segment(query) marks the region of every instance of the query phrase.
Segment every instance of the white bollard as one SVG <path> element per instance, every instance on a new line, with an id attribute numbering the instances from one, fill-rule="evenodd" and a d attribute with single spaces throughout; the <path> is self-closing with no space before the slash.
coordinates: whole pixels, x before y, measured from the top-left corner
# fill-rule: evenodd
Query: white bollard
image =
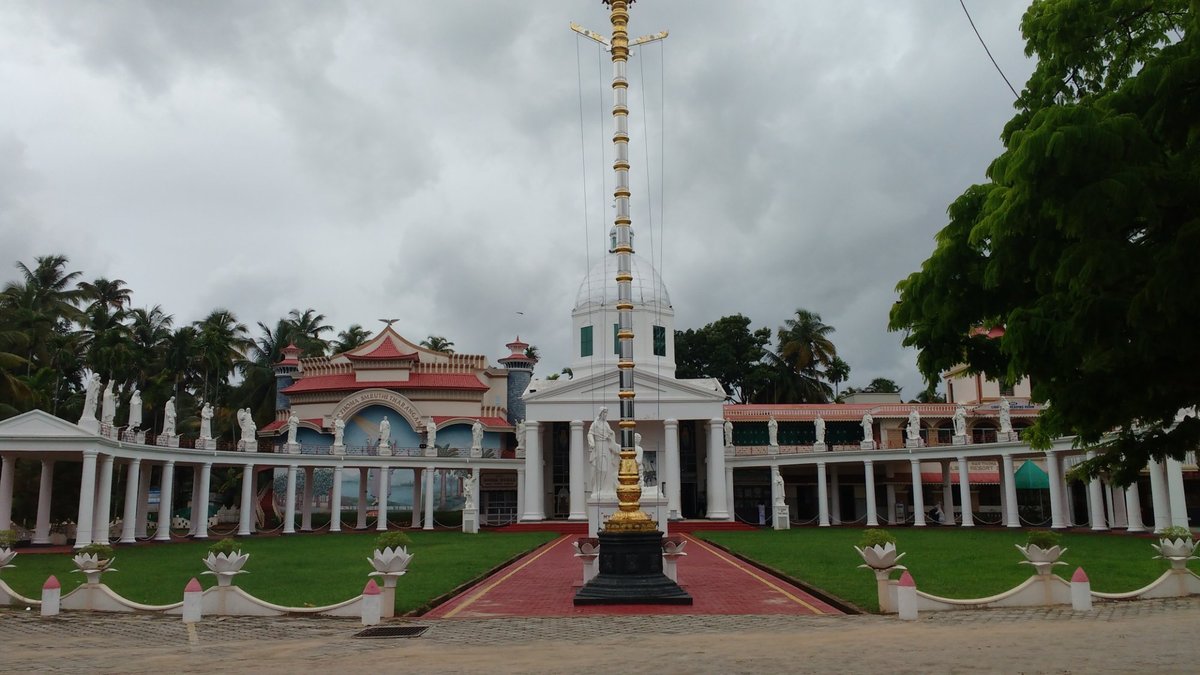
<path id="1" fill-rule="evenodd" d="M 917 592 L 915 581 L 909 572 L 905 570 L 900 578 L 897 593 L 898 613 L 900 620 L 916 620 L 918 617 L 918 609 Z"/>
<path id="2" fill-rule="evenodd" d="M 381 620 L 381 590 L 372 578 L 367 583 L 362 595 L 362 608 L 361 621 L 362 625 L 367 626 L 379 624 Z"/>
<path id="3" fill-rule="evenodd" d="M 197 623 L 201 620 L 203 599 L 203 588 L 194 576 L 185 586 L 183 600 L 182 621 L 185 623 Z"/>
<path id="4" fill-rule="evenodd" d="M 41 616 L 45 617 L 56 616 L 60 613 L 61 587 L 60 582 L 52 574 L 47 580 L 43 586 L 42 593 Z"/>
<path id="5" fill-rule="evenodd" d="M 1092 599 L 1089 579 L 1080 566 L 1074 573 L 1071 579 L 1071 597 L 1073 610 L 1078 611 L 1088 611 L 1092 610 Z"/>

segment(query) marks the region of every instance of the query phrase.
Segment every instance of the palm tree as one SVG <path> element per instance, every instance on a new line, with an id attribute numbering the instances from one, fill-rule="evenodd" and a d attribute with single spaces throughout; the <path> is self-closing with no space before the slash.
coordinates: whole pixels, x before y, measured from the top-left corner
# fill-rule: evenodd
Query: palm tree
<path id="1" fill-rule="evenodd" d="M 539 350 L 536 345 L 528 345 L 524 351 L 524 354 L 526 358 L 536 361 L 539 360 L 540 356 Z"/>
<path id="2" fill-rule="evenodd" d="M 831 362 L 824 372 L 827 380 L 834 385 L 835 391 L 835 398 L 840 397 L 840 383 L 847 381 L 851 370 L 850 366 L 838 356 L 834 356 Z"/>
<path id="3" fill-rule="evenodd" d="M 17 369 L 27 365 L 27 360 L 15 352 L 23 347 L 27 337 L 18 331 L 10 330 L 0 330 L 0 419 L 9 417 L 19 412 L 31 395 L 30 387 L 20 378 L 14 374 Z"/>
<path id="4" fill-rule="evenodd" d="M 759 397 L 771 399 L 763 402 L 827 402 L 832 394 L 832 389 L 822 379 L 825 374 L 822 368 L 828 368 L 837 355 L 836 349 L 829 336 L 835 330 L 822 322 L 819 314 L 801 308 L 796 310 L 795 317 L 786 320 L 777 332 L 778 348 L 776 352 L 765 352 L 766 359 L 771 368 L 772 386 L 764 388 Z"/>
<path id="5" fill-rule="evenodd" d="M 7 328 L 23 333 L 28 339 L 25 345 L 26 374 L 42 365 L 50 365 L 49 343 L 54 333 L 69 330 L 68 323 L 81 317 L 77 304 L 81 297 L 81 291 L 71 287 L 81 272 L 66 272 L 68 260 L 64 255 L 37 256 L 35 268 L 31 269 L 21 261 L 16 264 L 23 277 L 21 281 L 8 283 L 0 295 L 0 307 L 5 312 Z"/>
<path id="6" fill-rule="evenodd" d="M 331 344 L 333 353 L 343 353 L 349 351 L 365 344 L 371 338 L 371 332 L 363 328 L 360 324 L 354 323 L 346 330 L 339 333 L 336 341 Z"/>
<path id="7" fill-rule="evenodd" d="M 247 327 L 238 321 L 235 315 L 227 309 L 219 308 L 214 310 L 204 319 L 193 324 L 197 331 L 195 355 L 197 359 L 198 368 L 204 375 L 202 394 L 205 401 L 214 401 L 214 396 L 210 395 L 209 381 L 213 380 L 217 393 L 227 382 L 229 376 L 237 364 L 244 360 L 246 352 L 254 345 L 248 337 Z"/>
<path id="8" fill-rule="evenodd" d="M 126 281 L 119 279 L 110 280 L 103 278 L 99 278 L 92 282 L 80 282 L 77 286 L 83 299 L 92 301 L 87 309 L 92 309 L 98 306 L 107 306 L 114 310 L 121 310 L 131 302 L 131 290 L 126 285 Z"/>
<path id="9" fill-rule="evenodd" d="M 310 308 L 301 313 L 297 308 L 290 311 L 287 320 L 293 327 L 292 341 L 309 356 L 321 356 L 325 354 L 329 347 L 328 341 L 321 337 L 322 333 L 333 331 L 332 327 L 323 323 L 327 317 Z"/>
<path id="10" fill-rule="evenodd" d="M 443 336 L 429 335 L 426 340 L 421 341 L 420 346 L 424 347 L 431 350 L 447 353 L 453 353 L 452 347 L 456 344 Z"/>

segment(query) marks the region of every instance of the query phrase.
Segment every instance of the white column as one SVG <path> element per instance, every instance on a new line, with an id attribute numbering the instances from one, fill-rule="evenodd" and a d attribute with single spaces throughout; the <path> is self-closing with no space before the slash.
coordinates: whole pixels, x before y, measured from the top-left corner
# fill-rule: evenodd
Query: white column
<path id="1" fill-rule="evenodd" d="M 926 525 L 925 516 L 925 508 L 923 492 L 923 485 L 919 459 L 910 459 L 910 469 L 912 476 L 913 508 L 914 510 L 914 526 L 918 527 L 922 527 Z"/>
<path id="2" fill-rule="evenodd" d="M 96 463 L 98 452 L 93 449 L 84 449 L 83 454 L 83 462 L 80 489 L 75 548 L 81 548 L 92 543 L 93 511 L 94 507 L 96 480 Z"/>
<path id="3" fill-rule="evenodd" d="M 726 465 L 725 472 L 725 482 L 726 508 L 731 517 L 735 514 L 735 510 L 733 501 L 734 491 L 733 483 L 734 479 L 732 466 Z"/>
<path id="4" fill-rule="evenodd" d="M 542 454 L 540 444 L 539 422 L 526 421 L 525 460 L 525 499 L 523 509 L 522 521 L 542 521 L 545 517 L 543 494 L 544 490 L 542 475 Z"/>
<path id="5" fill-rule="evenodd" d="M 831 524 L 840 525 L 842 521 L 840 494 L 840 474 L 838 465 L 834 464 L 828 468 L 830 483 L 829 482 L 830 502 L 830 514 Z"/>
<path id="6" fill-rule="evenodd" d="M 817 476 L 818 498 L 819 526 L 824 527 L 830 527 L 830 522 L 828 492 L 826 466 L 825 462 L 817 462 Z"/>
<path id="7" fill-rule="evenodd" d="M 897 525 L 896 512 L 896 487 L 894 483 L 889 482 L 885 487 L 885 498 L 886 502 L 885 521 L 891 525 Z"/>
<path id="8" fill-rule="evenodd" d="M 330 502 L 330 532 L 341 532 L 343 465 L 336 465 L 334 468 L 332 490 Z"/>
<path id="9" fill-rule="evenodd" d="M 1141 510 L 1140 496 L 1138 484 L 1136 480 L 1124 489 L 1127 518 L 1127 531 L 1132 532 L 1141 532 L 1145 530 Z"/>
<path id="10" fill-rule="evenodd" d="M 200 474 L 199 489 L 193 491 L 193 499 L 192 518 L 195 525 L 195 539 L 208 539 L 208 512 L 212 464 L 207 462 L 201 465 Z"/>
<path id="11" fill-rule="evenodd" d="M 377 469 L 377 516 L 376 531 L 386 531 L 388 528 L 388 516 L 387 512 L 388 504 L 388 495 L 390 484 L 390 469 L 385 466 Z"/>
<path id="12" fill-rule="evenodd" d="M 863 460 L 866 501 L 866 525 L 869 527 L 878 527 L 877 508 L 876 502 L 874 469 L 872 460 Z"/>
<path id="13" fill-rule="evenodd" d="M 175 464 L 174 460 L 168 460 L 163 464 L 160 481 L 160 501 L 158 515 L 158 525 L 154 539 L 158 541 L 169 541 L 172 517 L 174 476 Z"/>
<path id="14" fill-rule="evenodd" d="M 357 510 L 357 520 L 356 529 L 363 530 L 368 527 L 367 521 L 368 499 L 369 467 L 359 467 L 359 474 L 358 495 Z"/>
<path id="15" fill-rule="evenodd" d="M 708 510 L 707 519 L 728 520 L 732 517 L 728 505 L 729 496 L 726 491 L 726 478 L 723 436 L 724 419 L 713 419 L 709 421 L 708 440 L 708 495 L 707 504 Z"/>
<path id="16" fill-rule="evenodd" d="M 0 530 L 6 530 L 11 529 L 11 518 L 14 487 L 15 463 L 15 457 L 5 455 L 0 458 Z"/>
<path id="17" fill-rule="evenodd" d="M 681 463 L 679 449 L 678 421 L 674 419 L 667 419 L 663 421 L 664 429 L 664 479 L 666 483 L 666 492 L 668 512 L 668 519 L 681 519 Z"/>
<path id="18" fill-rule="evenodd" d="M 577 521 L 587 521 L 587 516 L 586 510 L 585 464 L 583 421 L 574 419 L 570 424 L 569 447 L 569 513 L 568 520 Z"/>
<path id="19" fill-rule="evenodd" d="M 1107 508 L 1108 523 L 1111 528 L 1127 528 L 1127 521 L 1124 506 L 1124 492 L 1122 488 L 1114 486 L 1109 481 L 1103 481 L 1103 487 Z"/>
<path id="20" fill-rule="evenodd" d="M 52 500 L 54 460 L 42 460 L 39 489 L 37 519 L 32 544 L 50 544 L 50 512 Z"/>
<path id="21" fill-rule="evenodd" d="M 95 498 L 96 502 L 91 540 L 102 543 L 109 543 L 110 539 L 109 526 L 111 519 L 111 495 L 112 491 L 114 458 L 112 455 L 104 455 L 100 461 L 98 491 Z"/>
<path id="22" fill-rule="evenodd" d="M 518 515 L 525 502 L 525 468 L 516 468 L 517 480 L 517 495 Z M 522 519 L 518 516 L 517 521 Z"/>
<path id="23" fill-rule="evenodd" d="M 120 539 L 120 543 L 136 543 L 136 529 L 139 504 L 140 466 L 141 458 L 134 458 L 129 462 L 126 479 L 126 486 L 123 513 L 122 533 Z"/>
<path id="24" fill-rule="evenodd" d="M 1151 487 L 1154 522 L 1154 532 L 1157 533 L 1171 525 L 1171 517 L 1167 486 L 1163 464 L 1152 459 L 1148 463 L 1148 469 Z"/>
<path id="25" fill-rule="evenodd" d="M 314 489 L 313 485 L 315 476 L 315 467 L 307 465 L 304 469 L 304 477 L 305 481 L 302 493 L 301 518 L 301 531 L 312 531 L 312 508 L 314 496 Z"/>
<path id="26" fill-rule="evenodd" d="M 243 474 L 241 488 L 241 499 L 239 513 L 239 529 L 237 535 L 242 536 L 248 536 L 252 534 L 253 517 L 256 510 L 255 469 L 254 464 L 244 464 L 243 469 Z"/>
<path id="27" fill-rule="evenodd" d="M 948 526 L 953 526 L 956 524 L 955 515 L 953 490 L 949 460 L 941 460 L 940 463 L 942 472 L 943 506 L 944 524 Z"/>
<path id="28" fill-rule="evenodd" d="M 1045 459 L 1049 488 L 1052 517 L 1051 524 L 1051 529 L 1063 529 L 1067 527 L 1064 511 L 1065 507 L 1064 490 L 1061 474 L 1061 467 L 1057 455 L 1051 451 L 1046 453 Z"/>
<path id="29" fill-rule="evenodd" d="M 198 465 L 193 465 L 192 474 L 192 489 L 191 510 L 189 521 L 188 535 L 193 537 L 196 533 L 198 520 L 196 517 L 197 508 L 196 510 L 197 493 L 199 488 L 201 467 Z"/>
<path id="30" fill-rule="evenodd" d="M 1090 530 L 1098 531 L 1108 530 L 1104 508 L 1104 502 L 1101 483 L 1098 477 L 1094 477 L 1088 481 L 1087 499 L 1089 511 Z M 1088 460 L 1094 459 L 1095 455 L 1094 451 L 1088 451 L 1085 456 Z"/>
<path id="31" fill-rule="evenodd" d="M 291 534 L 295 533 L 296 497 L 297 467 L 294 465 L 289 465 L 287 469 L 285 501 L 285 510 L 283 534 Z"/>
<path id="32" fill-rule="evenodd" d="M 149 492 L 152 480 L 153 466 L 148 463 L 145 470 L 140 472 L 137 502 L 135 537 L 137 539 L 146 539 L 148 530 L 149 498 Z"/>
<path id="33" fill-rule="evenodd" d="M 427 467 L 424 471 L 424 521 L 422 530 L 434 530 L 434 482 L 436 470 L 434 467 Z"/>
<path id="34" fill-rule="evenodd" d="M 961 526 L 966 527 L 974 527 L 969 478 L 969 466 L 965 456 L 959 456 L 957 459 L 959 471 L 959 484 L 961 504 Z"/>
<path id="35" fill-rule="evenodd" d="M 1171 522 L 1171 526 L 1189 527 L 1189 520 L 1187 512 L 1181 463 L 1178 459 L 1167 458 L 1165 464 L 1166 483 L 1168 488 Z"/>
<path id="36" fill-rule="evenodd" d="M 1000 523 L 1002 527 L 1007 527 L 1009 522 L 1008 513 L 1008 498 L 1004 473 L 1002 463 L 998 462 L 998 485 L 1000 497 L 1001 518 Z"/>
<path id="37" fill-rule="evenodd" d="M 1004 480 L 1004 487 L 1006 521 L 1005 525 L 1010 528 L 1019 528 L 1020 524 L 1015 482 L 1014 461 L 1012 455 L 1004 454 L 1002 458 L 1002 473 Z"/>
<path id="38" fill-rule="evenodd" d="M 1058 459 L 1060 466 L 1060 474 L 1063 487 L 1064 501 L 1064 523 L 1069 527 L 1074 527 L 1075 511 L 1074 504 L 1075 500 L 1074 493 L 1068 479 L 1069 468 L 1068 464 L 1069 458 L 1066 454 Z"/>
<path id="39" fill-rule="evenodd" d="M 424 482 L 424 469 L 413 469 L 412 492 L 412 507 L 411 512 L 410 527 L 417 528 L 421 526 L 423 515 L 423 498 L 425 491 L 423 488 Z"/>

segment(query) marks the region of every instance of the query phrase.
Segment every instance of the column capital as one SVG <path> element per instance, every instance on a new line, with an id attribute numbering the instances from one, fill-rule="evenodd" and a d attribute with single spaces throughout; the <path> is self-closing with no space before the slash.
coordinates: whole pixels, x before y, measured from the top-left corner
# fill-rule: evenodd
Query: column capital
<path id="1" fill-rule="evenodd" d="M 130 459 L 130 465 L 133 466 L 140 466 L 141 461 L 141 457 L 135 457 Z"/>
<path id="2" fill-rule="evenodd" d="M 85 458 L 90 457 L 96 457 L 99 453 L 98 449 L 91 448 L 87 448 L 82 451 L 82 453 Z"/>
<path id="3" fill-rule="evenodd" d="M 819 461 L 815 464 L 820 468 L 825 468 L 828 464 L 824 461 Z"/>
<path id="4" fill-rule="evenodd" d="M 667 418 L 662 421 L 665 427 L 677 427 L 679 423 L 677 419 Z"/>
<path id="5" fill-rule="evenodd" d="M 863 460 L 864 467 L 873 467 L 873 459 L 863 459 L 862 462 Z"/>
<path id="6" fill-rule="evenodd" d="M 255 468 L 255 464 L 251 463 L 247 463 L 242 466 L 246 470 L 252 470 Z"/>
<path id="7" fill-rule="evenodd" d="M 910 465 L 914 467 L 919 467 L 922 462 L 923 461 L 919 458 L 914 457 L 909 459 Z"/>
<path id="8" fill-rule="evenodd" d="M 211 462 L 204 462 L 200 464 L 204 470 L 211 470 L 213 463 Z"/>
<path id="9" fill-rule="evenodd" d="M 582 429 L 584 422 L 581 420 L 571 420 L 569 424 L 571 429 Z"/>
<path id="10" fill-rule="evenodd" d="M 172 468 L 174 468 L 176 462 L 173 459 L 169 459 L 164 462 L 164 466 L 168 466 Z"/>
<path id="11" fill-rule="evenodd" d="M 530 430 L 536 430 L 539 425 L 539 421 L 525 421 L 527 433 Z"/>

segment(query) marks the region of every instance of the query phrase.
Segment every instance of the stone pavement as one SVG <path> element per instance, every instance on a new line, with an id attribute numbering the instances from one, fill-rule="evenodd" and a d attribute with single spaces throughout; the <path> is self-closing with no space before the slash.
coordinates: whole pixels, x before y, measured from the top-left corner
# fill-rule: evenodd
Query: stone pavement
<path id="1" fill-rule="evenodd" d="M 595 606 L 575 607 L 571 601 L 582 584 L 582 563 L 575 558 L 572 543 L 577 537 L 566 535 L 516 561 L 493 575 L 475 588 L 436 608 L 426 616 L 430 618 L 547 617 L 617 615 L 758 615 L 781 614 L 806 615 L 841 614 L 839 610 L 802 589 L 758 569 L 689 535 L 683 535 L 688 542 L 685 550 L 687 555 L 678 562 L 678 583 L 695 598 L 693 606 L 641 605 Z"/>

